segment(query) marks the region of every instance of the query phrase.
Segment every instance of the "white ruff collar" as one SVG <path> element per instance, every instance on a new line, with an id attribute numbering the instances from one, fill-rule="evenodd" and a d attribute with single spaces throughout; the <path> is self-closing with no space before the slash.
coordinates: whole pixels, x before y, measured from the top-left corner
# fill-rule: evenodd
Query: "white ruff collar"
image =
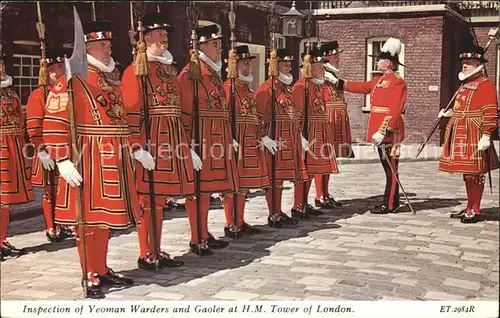
<path id="1" fill-rule="evenodd" d="M 13 81 L 12 77 L 8 75 L 5 76 L 7 77 L 3 80 L 1 80 L 1 88 L 5 88 L 11 86 Z"/>
<path id="2" fill-rule="evenodd" d="M 324 68 L 328 71 L 332 73 L 337 76 L 340 74 L 340 70 L 338 69 L 333 65 L 329 63 L 325 63 L 327 64 L 324 64 Z"/>
<path id="3" fill-rule="evenodd" d="M 210 58 L 201 51 L 199 51 L 199 58 L 209 65 L 212 69 L 218 73 L 220 73 L 220 72 L 222 68 L 222 63 L 221 61 L 217 62 L 212 61 Z"/>
<path id="4" fill-rule="evenodd" d="M 100 71 L 109 73 L 114 71 L 115 67 L 115 62 L 111 56 L 109 64 L 108 66 L 105 65 L 101 62 L 91 55 L 87 53 L 87 57 L 88 63 L 98 68 Z"/>
<path id="5" fill-rule="evenodd" d="M 321 85 L 325 82 L 325 79 L 323 78 L 312 78 L 311 80 L 314 84 Z"/>
<path id="6" fill-rule="evenodd" d="M 163 56 L 158 56 L 152 55 L 149 53 L 147 53 L 147 57 L 149 61 L 156 61 L 162 63 L 162 64 L 171 65 L 173 61 L 173 57 L 171 53 L 167 50 L 161 55 Z"/>
<path id="7" fill-rule="evenodd" d="M 461 71 L 458 75 L 459 80 L 462 81 L 463 81 L 478 73 L 483 70 L 484 66 L 484 64 L 481 64 L 470 73 L 469 74 L 465 74 L 462 72 Z"/>
<path id="8" fill-rule="evenodd" d="M 239 78 L 240 80 L 248 83 L 252 83 L 254 78 L 253 75 L 254 74 L 250 74 L 246 76 L 245 75 L 239 74 Z"/>
<path id="9" fill-rule="evenodd" d="M 279 72 L 279 74 L 278 79 L 283 83 L 287 85 L 291 85 L 293 81 L 293 75 L 289 74 L 288 75 L 281 72 Z"/>
<path id="10" fill-rule="evenodd" d="M 324 74 L 325 80 L 326 80 L 335 84 L 338 80 L 336 76 L 333 74 L 327 71 L 326 70 Z"/>

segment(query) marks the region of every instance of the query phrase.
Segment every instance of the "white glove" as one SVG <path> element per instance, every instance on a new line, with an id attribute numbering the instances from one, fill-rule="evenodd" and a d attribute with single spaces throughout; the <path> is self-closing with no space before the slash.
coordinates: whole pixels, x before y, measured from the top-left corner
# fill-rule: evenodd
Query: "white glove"
<path id="1" fill-rule="evenodd" d="M 385 135 L 379 132 L 376 132 L 372 137 L 374 143 L 377 145 L 381 144 L 383 140 L 385 137 Z"/>
<path id="2" fill-rule="evenodd" d="M 49 171 L 54 170 L 55 166 L 55 164 L 54 160 L 51 159 L 49 155 L 45 150 L 40 150 L 37 155 L 42 164 L 44 168 L 45 169 Z"/>
<path id="3" fill-rule="evenodd" d="M 305 152 L 309 151 L 310 147 L 309 149 L 309 143 L 302 135 L 301 138 L 302 144 L 302 148 Z"/>
<path id="4" fill-rule="evenodd" d="M 275 141 L 268 136 L 267 135 L 263 137 L 262 138 L 262 144 L 267 148 L 270 153 L 274 155 L 275 154 L 277 149 L 277 145 L 276 141 Z"/>
<path id="5" fill-rule="evenodd" d="M 491 144 L 490 137 L 491 136 L 483 134 L 478 143 L 478 150 L 483 151 L 484 151 L 489 148 Z"/>
<path id="6" fill-rule="evenodd" d="M 75 167 L 72 161 L 68 160 L 67 160 L 57 163 L 57 165 L 60 176 L 69 184 L 74 187 L 80 186 L 80 185 L 83 180 L 82 176 L 80 174 Z"/>
<path id="7" fill-rule="evenodd" d="M 445 112 L 445 109 L 441 109 L 438 115 L 438 118 L 445 117 L 451 117 L 452 113 L 452 109 L 449 109 L 449 110 Z"/>
<path id="8" fill-rule="evenodd" d="M 235 140 L 233 138 L 233 147 L 235 152 L 237 152 L 239 147 L 239 143 Z"/>
<path id="9" fill-rule="evenodd" d="M 202 167 L 202 161 L 201 159 L 196 152 L 192 149 L 190 149 L 191 156 L 192 160 L 193 168 L 198 171 L 200 171 Z"/>
<path id="10" fill-rule="evenodd" d="M 133 154 L 135 159 L 139 161 L 143 166 L 145 169 L 150 170 L 154 170 L 155 166 L 155 164 L 154 159 L 150 153 L 142 149 L 138 149 L 140 150 L 136 150 Z"/>

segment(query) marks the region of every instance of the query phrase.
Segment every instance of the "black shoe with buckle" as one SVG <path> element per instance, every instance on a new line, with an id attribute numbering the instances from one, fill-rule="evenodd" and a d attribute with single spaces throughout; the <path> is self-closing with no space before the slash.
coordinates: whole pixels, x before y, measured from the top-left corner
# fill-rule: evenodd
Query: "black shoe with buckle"
<path id="1" fill-rule="evenodd" d="M 49 242 L 53 243 L 62 241 L 66 237 L 61 230 L 61 229 L 56 230 L 55 234 L 52 228 L 51 228 L 47 231 L 46 232 L 46 236 Z"/>
<path id="2" fill-rule="evenodd" d="M 479 215 L 474 213 L 473 211 L 470 213 L 465 213 L 462 217 L 461 219 L 461 223 L 469 224 L 472 223 L 477 223 L 479 220 Z"/>
<path id="3" fill-rule="evenodd" d="M 284 225 L 295 225 L 299 223 L 300 221 L 300 220 L 293 217 L 288 216 L 286 213 L 282 212 L 281 213 L 280 218 L 280 222 Z"/>
<path id="4" fill-rule="evenodd" d="M 19 256 L 25 254 L 26 252 L 23 248 L 19 249 L 14 246 L 9 242 L 6 239 L 3 243 L 2 252 L 3 250 L 3 255 L 10 255 L 14 253 L 18 254 L 16 255 Z M 9 254 L 6 254 L 7 253 Z"/>
<path id="5" fill-rule="evenodd" d="M 304 219 L 308 218 L 308 215 L 305 211 L 304 207 L 302 206 L 296 206 L 298 207 L 294 207 L 291 209 L 291 213 L 292 217 L 300 219 Z"/>
<path id="6" fill-rule="evenodd" d="M 206 240 L 201 240 L 201 242 L 200 244 L 196 244 L 190 243 L 190 251 L 200 256 L 208 256 L 213 254 L 213 252 L 209 246 L 208 245 Z"/>
<path id="7" fill-rule="evenodd" d="M 247 233 L 251 235 L 258 234 L 262 232 L 258 229 L 252 226 L 245 222 L 244 222 L 242 226 L 241 227 L 242 232 Z"/>
<path id="8" fill-rule="evenodd" d="M 207 241 L 207 245 L 212 249 L 222 249 L 228 246 L 229 244 L 229 242 L 223 240 L 217 239 L 211 234 L 209 232 L 209 237 Z"/>
<path id="9" fill-rule="evenodd" d="M 274 228 L 282 228 L 282 224 L 279 217 L 276 217 L 272 215 L 267 217 L 268 224 L 267 222 L 268 226 Z"/>
<path id="10" fill-rule="evenodd" d="M 87 281 L 87 285 L 86 288 L 87 294 L 86 298 L 97 299 L 101 299 L 105 298 L 105 294 L 102 292 L 101 285 L 100 283 Z M 84 283 L 82 279 L 82 287 Z"/>
<path id="11" fill-rule="evenodd" d="M 170 255 L 164 252 L 160 251 L 159 263 L 160 267 L 172 268 L 179 267 L 184 265 L 184 262 L 180 260 L 176 260 L 176 259 L 170 257 Z"/>
<path id="12" fill-rule="evenodd" d="M 344 205 L 341 202 L 337 201 L 333 198 L 334 197 L 330 195 L 325 198 L 326 202 L 327 201 L 331 204 L 336 207 L 340 207 Z"/>
<path id="13" fill-rule="evenodd" d="M 237 239 L 241 237 L 242 236 L 241 229 L 240 229 L 233 225 L 229 225 L 231 226 L 224 227 L 224 230 L 225 236 L 233 239 Z M 209 244 L 210 246 L 210 241 Z"/>
<path id="14" fill-rule="evenodd" d="M 156 269 L 156 263 L 154 259 L 152 257 L 150 253 L 146 253 L 146 257 L 145 258 L 141 258 L 139 257 L 137 262 L 138 264 L 138 268 L 141 269 L 149 271 L 155 271 Z"/>
<path id="15" fill-rule="evenodd" d="M 322 197 L 318 200 L 319 199 L 315 199 L 315 206 L 322 209 L 334 209 L 335 207 L 333 203 L 328 200 L 327 200 L 323 197 Z"/>
<path id="16" fill-rule="evenodd" d="M 388 214 L 388 213 L 393 211 L 389 209 L 388 209 L 384 204 L 376 206 L 370 210 L 370 213 L 373 214 Z"/>
<path id="17" fill-rule="evenodd" d="M 108 268 L 108 272 L 104 275 L 99 275 L 99 279 L 101 284 L 103 285 L 110 286 L 128 286 L 133 284 L 134 283 L 132 279 L 125 277 L 121 274 L 116 273 L 110 268 Z"/>
<path id="18" fill-rule="evenodd" d="M 460 211 L 455 213 L 451 213 L 450 216 L 451 219 L 461 219 L 464 215 L 466 213 L 466 209 L 464 209 Z"/>
<path id="19" fill-rule="evenodd" d="M 316 216 L 323 215 L 324 213 L 322 211 L 314 209 L 314 207 L 312 205 L 308 204 L 305 207 L 305 212 L 307 215 Z"/>

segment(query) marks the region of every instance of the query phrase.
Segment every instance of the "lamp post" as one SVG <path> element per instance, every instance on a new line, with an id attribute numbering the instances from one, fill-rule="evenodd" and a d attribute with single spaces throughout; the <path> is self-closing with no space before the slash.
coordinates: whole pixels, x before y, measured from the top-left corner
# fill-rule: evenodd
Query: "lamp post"
<path id="1" fill-rule="evenodd" d="M 295 5 L 296 1 L 292 1 L 292 7 L 286 13 L 282 14 L 282 34 L 286 39 L 288 49 L 289 48 L 298 47 L 299 49 L 294 52 L 294 57 L 295 55 L 297 61 L 300 61 L 300 42 L 304 35 L 304 25 L 305 15 L 301 13 L 296 9 Z M 295 79 L 298 79 L 299 70 L 295 68 L 291 71 Z"/>

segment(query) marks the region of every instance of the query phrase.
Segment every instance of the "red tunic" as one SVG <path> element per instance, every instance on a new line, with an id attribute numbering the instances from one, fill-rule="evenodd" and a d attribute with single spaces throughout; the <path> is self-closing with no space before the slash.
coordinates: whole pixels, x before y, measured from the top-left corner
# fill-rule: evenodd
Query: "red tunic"
<path id="1" fill-rule="evenodd" d="M 89 64 L 87 82 L 77 77 L 72 79 L 74 92 L 75 116 L 79 143 L 78 150 L 81 151 L 83 185 L 82 210 L 85 224 L 92 226 L 103 226 L 115 229 L 121 229 L 131 226 L 140 215 L 140 211 L 134 177 L 134 160 L 131 155 L 130 133 L 123 104 L 118 70 L 105 74 Z M 65 77 L 63 76 L 54 86 L 47 99 L 46 114 L 43 123 L 44 140 L 48 153 L 58 162 L 69 159 L 76 164 L 78 159 L 71 156 L 70 125 L 68 107 L 70 106 Z M 77 188 L 70 186 L 62 177 L 59 182 L 55 216 L 56 223 L 76 225 L 77 219 L 75 205 Z"/>
<path id="2" fill-rule="evenodd" d="M 483 134 L 492 135 L 497 128 L 498 111 L 496 87 L 487 77 L 481 76 L 464 84 L 457 94 L 453 108 L 453 114 L 447 125 L 445 133 L 443 149 L 439 165 L 439 170 L 450 172 L 457 172 L 477 174 L 486 173 L 488 169 L 485 152 L 478 150 L 477 145 L 480 139 Z M 486 150 L 490 155 L 490 170 L 498 169 L 498 158 L 493 144 Z"/>
<path id="3" fill-rule="evenodd" d="M 371 107 L 367 133 L 366 141 L 371 143 L 373 134 L 377 132 L 385 134 L 384 143 L 392 143 L 393 146 L 392 155 L 399 156 L 399 147 L 405 136 L 403 114 L 406 101 L 406 85 L 403 79 L 395 73 L 391 73 L 374 77 L 371 81 L 365 82 L 357 82 L 345 81 L 344 91 L 366 94 L 371 93 L 370 99 Z"/>
<path id="4" fill-rule="evenodd" d="M 203 165 L 201 172 L 200 188 L 202 193 L 219 193 L 236 192 L 238 188 L 238 178 L 234 150 L 232 145 L 233 141 L 231 130 L 230 116 L 224 89 L 224 84 L 219 75 L 206 63 L 201 62 L 202 79 L 198 83 L 199 119 L 199 139 L 201 143 L 201 157 Z M 189 63 L 178 76 L 179 86 L 181 93 L 181 102 L 184 126 L 190 139 L 194 141 L 194 102 L 193 83 L 189 78 Z"/>
<path id="5" fill-rule="evenodd" d="M 155 62 L 148 62 L 149 75 L 147 80 L 148 92 L 148 102 L 151 131 L 152 155 L 155 159 L 156 165 L 154 172 L 154 192 L 156 196 L 181 198 L 194 194 L 194 175 L 191 156 L 189 148 L 190 144 L 181 119 L 181 92 L 179 88 L 174 66 Z M 133 135 L 133 142 L 145 146 L 146 140 L 144 124 L 144 113 L 142 99 L 142 89 L 141 80 L 135 74 L 134 66 L 130 65 L 125 71 L 122 78 L 124 103 Z M 137 186 L 139 194 L 146 195 L 150 194 L 148 171 L 141 166 L 137 166 Z"/>
<path id="6" fill-rule="evenodd" d="M 301 137 L 300 128 L 296 119 L 295 112 L 291 99 L 292 89 L 291 85 L 287 85 L 276 79 L 274 85 L 276 101 L 275 115 L 275 139 L 278 144 L 278 148 L 276 154 L 276 172 L 275 176 L 277 181 L 285 181 L 300 182 L 308 179 L 302 155 Z M 272 137 L 271 130 L 272 100 L 272 92 L 271 87 L 272 81 L 270 77 L 268 80 L 259 86 L 255 93 L 255 96 L 258 112 L 264 122 L 262 135 Z M 267 164 L 269 170 L 272 166 L 272 155 L 267 151 Z"/>
<path id="7" fill-rule="evenodd" d="M 45 175 L 44 169 L 42 164 L 38 157 L 38 153 L 39 149 L 44 150 L 45 146 L 43 140 L 43 122 L 45 114 L 45 106 L 46 102 L 45 97 L 45 88 L 50 92 L 51 87 L 43 88 L 45 87 L 40 86 L 31 93 L 28 99 L 26 110 L 27 119 L 26 126 L 30 141 L 34 148 L 34 151 L 32 165 L 32 185 L 42 187 L 49 185 L 50 181 Z M 58 178 L 57 167 L 55 167 L 56 177 L 54 180 L 54 185 L 57 185 Z"/>
<path id="8" fill-rule="evenodd" d="M 23 153 L 24 137 L 24 119 L 19 98 L 11 86 L 0 89 L 0 162 L 1 184 L 0 205 L 12 205 L 21 204 L 33 201 L 34 197 L 30 180 L 31 174 L 31 170 L 26 159 L 26 155 Z"/>
<path id="9" fill-rule="evenodd" d="M 336 157 L 334 148 L 332 144 L 333 139 L 331 127 L 328 122 L 323 93 L 323 84 L 315 84 L 311 79 L 308 84 L 308 94 L 309 98 L 308 105 L 308 134 L 307 138 L 310 145 L 310 149 L 307 155 L 307 173 L 312 176 L 317 175 L 322 175 L 339 172 L 336 161 Z M 292 94 L 292 100 L 299 117 L 301 127 L 303 127 L 305 118 L 305 78 L 302 78 L 293 85 Z"/>
<path id="10" fill-rule="evenodd" d="M 354 154 L 351 147 L 352 140 L 349 117 L 343 91 L 336 88 L 334 84 L 326 80 L 323 86 L 323 91 L 327 115 L 333 135 L 333 143 L 335 147 L 336 157 L 344 157 L 353 158 Z"/>
<path id="11" fill-rule="evenodd" d="M 235 81 L 235 92 L 236 96 L 235 100 L 236 116 L 236 139 L 239 144 L 238 155 L 238 172 L 241 190 L 258 189 L 269 187 L 269 183 L 268 170 L 265 157 L 264 148 L 261 144 L 260 120 L 258 116 L 256 104 L 253 92 L 248 83 L 237 79 Z M 225 92 L 228 106 L 230 105 L 231 91 L 231 80 L 227 80 L 225 84 Z"/>

